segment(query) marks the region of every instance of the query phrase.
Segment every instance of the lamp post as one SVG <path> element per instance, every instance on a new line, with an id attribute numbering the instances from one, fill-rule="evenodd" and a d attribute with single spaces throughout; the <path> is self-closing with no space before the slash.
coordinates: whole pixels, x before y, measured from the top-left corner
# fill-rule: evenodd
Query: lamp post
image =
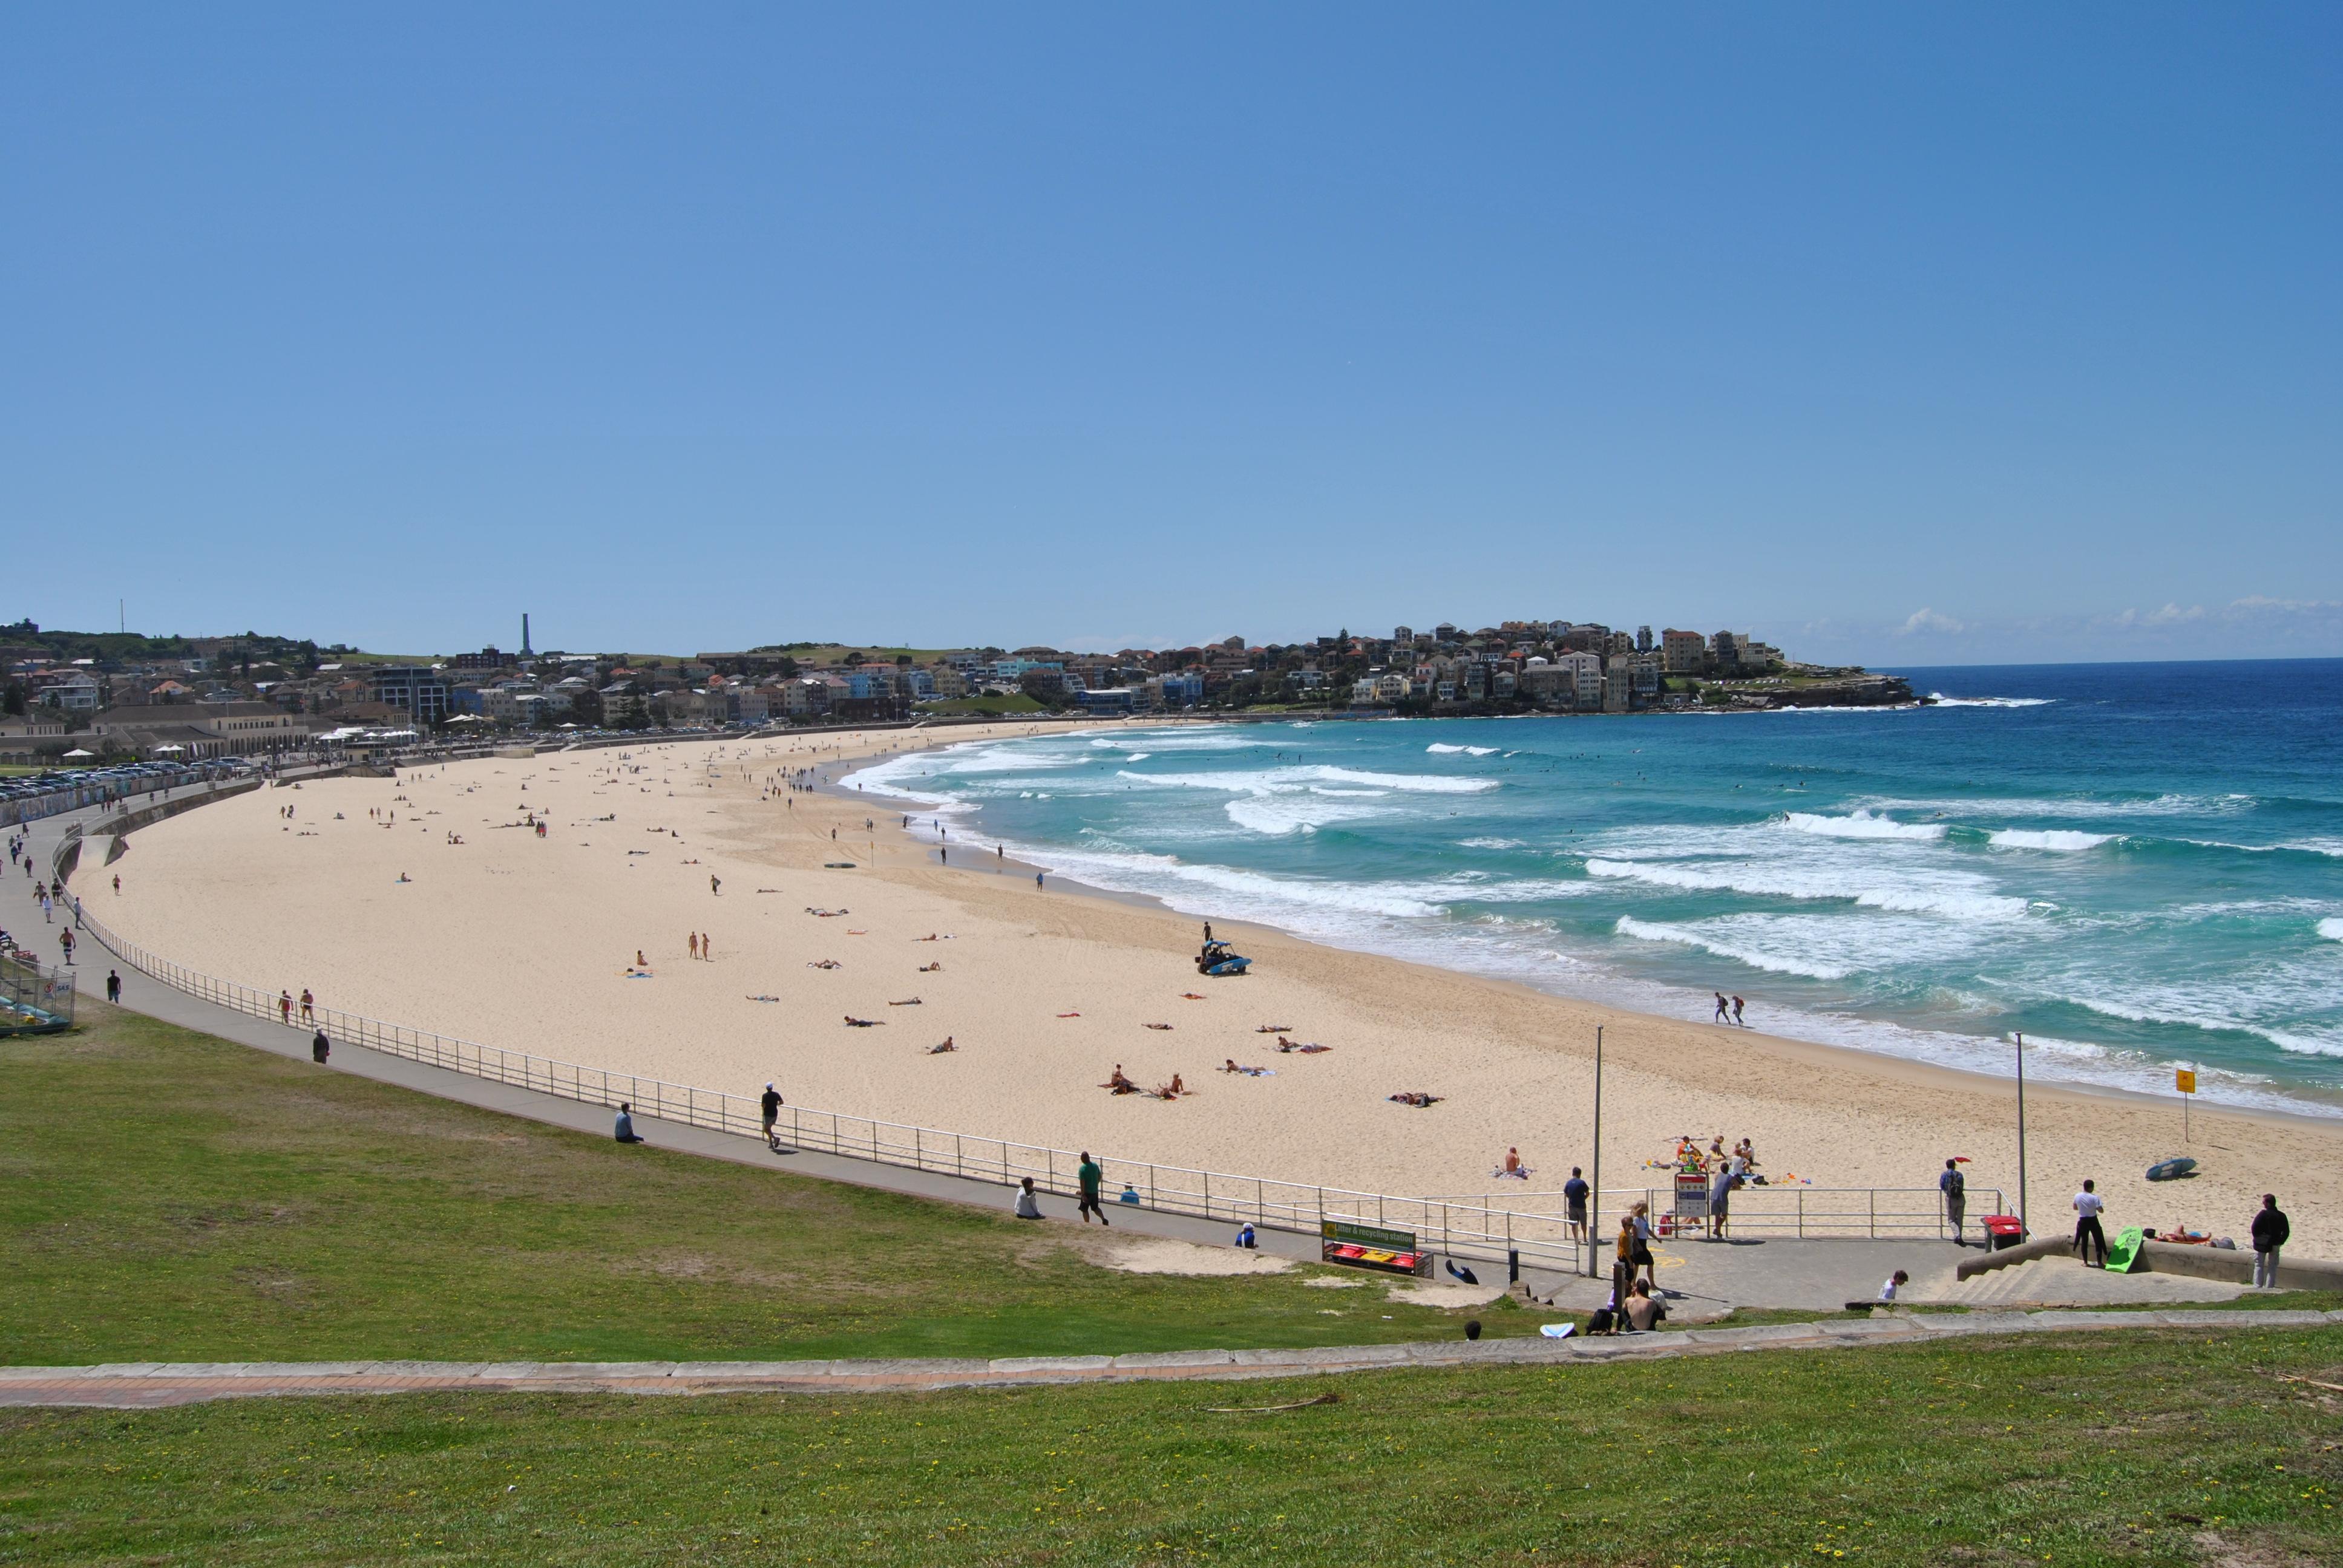
<path id="1" fill-rule="evenodd" d="M 1593 1179 L 1589 1197 L 1587 1274 L 1591 1278 L 1599 1277 L 1597 1261 L 1600 1242 L 1601 1144 L 1601 1096 L 1604 1029 L 1598 1024 L 1595 1042 L 1592 1168 Z"/>
<path id="2" fill-rule="evenodd" d="M 2025 1104 L 2024 1094 L 2024 1050 L 2022 1031 L 2014 1031 L 2016 1050 L 2017 1119 L 2019 1185 L 2017 1210 L 2021 1224 L 2021 1238 L 2026 1234 L 2025 1227 L 2027 1209 Z"/>

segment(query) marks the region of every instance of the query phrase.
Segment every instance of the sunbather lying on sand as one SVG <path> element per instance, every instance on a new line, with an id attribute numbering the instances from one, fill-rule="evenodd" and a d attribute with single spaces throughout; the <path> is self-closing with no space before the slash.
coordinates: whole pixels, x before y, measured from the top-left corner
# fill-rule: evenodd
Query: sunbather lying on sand
<path id="1" fill-rule="evenodd" d="M 837 918 L 850 914 L 849 910 L 843 909 L 833 910 L 808 906 L 805 911 L 819 918 Z"/>
<path id="2" fill-rule="evenodd" d="M 918 972 L 928 973 L 940 971 L 943 966 L 938 961 L 920 967 Z"/>
<path id="3" fill-rule="evenodd" d="M 1295 1026 L 1265 1024 L 1256 1027 L 1254 1032 L 1267 1034 L 1282 1034 L 1291 1031 Z"/>
<path id="4" fill-rule="evenodd" d="M 1387 1101 L 1421 1108 L 1428 1107 L 1438 1102 L 1443 1098 L 1420 1091 L 1404 1091 L 1387 1096 Z"/>
<path id="5" fill-rule="evenodd" d="M 1331 1050 L 1332 1047 L 1313 1042 L 1300 1042 L 1292 1040 L 1281 1034 L 1277 1040 L 1277 1050 L 1282 1053 L 1320 1053 Z"/>
<path id="6" fill-rule="evenodd" d="M 851 1015 L 845 1015 L 845 1022 L 848 1026 L 863 1028 L 882 1026 L 884 1020 L 861 1020 Z"/>
<path id="7" fill-rule="evenodd" d="M 775 1003 L 780 1000 L 777 996 L 763 994 L 747 996 L 745 1000 L 766 1003 Z"/>
<path id="8" fill-rule="evenodd" d="M 1241 1074 L 1251 1076 L 1266 1076 L 1272 1075 L 1270 1070 L 1263 1067 L 1236 1064 L 1232 1058 L 1229 1058 L 1221 1070 L 1224 1072 Z"/>
<path id="9" fill-rule="evenodd" d="M 1100 1085 L 1116 1094 L 1141 1092 L 1139 1086 L 1126 1076 L 1121 1064 L 1117 1062 L 1109 1080 Z"/>
<path id="10" fill-rule="evenodd" d="M 1182 1000 L 1207 1000 L 1201 993 L 1182 993 Z"/>
<path id="11" fill-rule="evenodd" d="M 837 960 L 829 959 L 820 960 L 809 961 L 807 967 L 821 970 L 839 970 L 843 966 Z"/>
<path id="12" fill-rule="evenodd" d="M 1175 1100 L 1187 1092 L 1181 1076 L 1177 1072 L 1168 1085 L 1159 1085 L 1154 1093 L 1157 1098 L 1164 1100 Z"/>
<path id="13" fill-rule="evenodd" d="M 952 1037 L 949 1036 L 941 1042 L 925 1049 L 927 1054 L 938 1054 L 954 1052 L 957 1049 Z"/>
<path id="14" fill-rule="evenodd" d="M 921 999 L 914 998 L 902 1000 L 890 1000 L 888 1005 L 893 1007 L 922 1005 Z"/>
<path id="15" fill-rule="evenodd" d="M 1171 1031 L 1174 1027 L 1167 1023 L 1156 1022 L 1150 1022 L 1142 1026 L 1151 1030 Z"/>

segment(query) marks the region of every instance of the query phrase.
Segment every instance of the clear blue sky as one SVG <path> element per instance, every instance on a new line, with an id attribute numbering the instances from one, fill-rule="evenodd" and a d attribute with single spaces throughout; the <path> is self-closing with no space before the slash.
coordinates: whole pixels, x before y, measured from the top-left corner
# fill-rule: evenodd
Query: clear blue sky
<path id="1" fill-rule="evenodd" d="M 2343 7 L 2287 6 L 550 5 L 16 5 L 0 22 L 0 519 L 17 546 L 14 613 L 63 625 L 187 632 L 265 628 L 412 652 L 513 643 L 527 608 L 544 645 L 694 650 L 798 638 L 1115 647 L 1531 616 L 1753 629 L 1801 653 L 1894 663 L 2343 652 Z"/>

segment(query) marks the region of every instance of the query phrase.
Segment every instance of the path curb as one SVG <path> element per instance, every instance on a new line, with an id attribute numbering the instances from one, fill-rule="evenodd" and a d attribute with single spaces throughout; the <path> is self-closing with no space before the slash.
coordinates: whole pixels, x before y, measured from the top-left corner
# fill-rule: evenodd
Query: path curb
<path id="1" fill-rule="evenodd" d="M 224 1399 L 440 1392 L 612 1393 L 683 1395 L 748 1392 L 867 1393 L 1162 1381 L 1232 1381 L 1408 1368 L 1589 1364 L 1710 1354 L 1919 1343 L 1989 1335 L 2214 1327 L 2234 1332 L 2343 1326 L 2343 1311 L 2051 1311 L 2030 1312 L 1896 1314 L 1861 1320 L 1700 1330 L 1598 1339 L 1523 1339 L 1252 1351 L 1213 1350 L 1101 1356 L 766 1362 L 455 1362 L 407 1361 L 156 1363 L 0 1367 L 0 1407 L 158 1408 Z"/>

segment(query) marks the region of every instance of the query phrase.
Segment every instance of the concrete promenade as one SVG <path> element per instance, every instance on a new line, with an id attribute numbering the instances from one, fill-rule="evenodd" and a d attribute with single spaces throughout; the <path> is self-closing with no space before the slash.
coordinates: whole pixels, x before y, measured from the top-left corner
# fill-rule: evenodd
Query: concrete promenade
<path id="1" fill-rule="evenodd" d="M 830 1395 L 1161 1381 L 1228 1382 L 1385 1370 L 1584 1365 L 1700 1355 L 1942 1342 L 1984 1335 L 2109 1333 L 2174 1328 L 2216 1328 L 2231 1334 L 2343 1325 L 2343 1311 L 2183 1312 L 1881 1312 L 1858 1320 L 1554 1340 L 1541 1337 L 1269 1351 L 1208 1350 L 1128 1355 L 997 1359 L 598 1363 L 373 1362 L 300 1363 L 132 1363 L 103 1366 L 0 1368 L 0 1406 L 156 1408 L 228 1398 L 435 1392 L 682 1395 L 763 1392 Z"/>

